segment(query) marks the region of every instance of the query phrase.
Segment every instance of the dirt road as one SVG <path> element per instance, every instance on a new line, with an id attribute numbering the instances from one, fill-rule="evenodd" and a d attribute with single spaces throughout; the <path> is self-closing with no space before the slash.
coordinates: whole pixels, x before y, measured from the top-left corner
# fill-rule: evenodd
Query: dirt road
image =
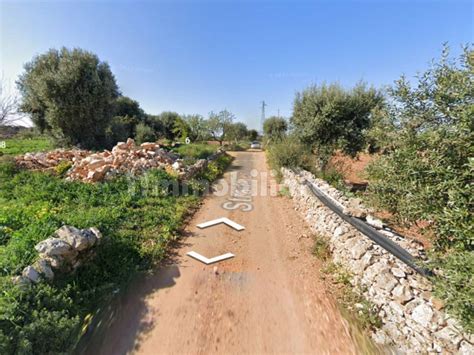
<path id="1" fill-rule="evenodd" d="M 348 354 L 357 352 L 346 325 L 319 278 L 319 263 L 311 253 L 310 231 L 306 229 L 300 216 L 294 210 L 290 198 L 269 195 L 270 179 L 263 181 L 267 170 L 264 152 L 241 152 L 234 154 L 235 160 L 223 180 L 228 184 L 235 175 L 242 181 L 229 193 L 209 196 L 191 221 L 187 230 L 189 235 L 176 250 L 176 256 L 153 275 L 137 280 L 114 306 L 114 311 L 99 325 L 100 332 L 90 340 L 86 353 L 103 354 L 118 354 L 133 353 L 142 354 L 277 353 Z M 226 216 L 246 228 L 239 232 L 225 225 L 199 229 L 195 224 Z M 230 252 L 236 257 L 211 265 L 206 265 L 185 255 L 192 250 L 209 258 Z M 252 179 L 258 182 L 257 196 L 248 197 L 246 187 Z"/>

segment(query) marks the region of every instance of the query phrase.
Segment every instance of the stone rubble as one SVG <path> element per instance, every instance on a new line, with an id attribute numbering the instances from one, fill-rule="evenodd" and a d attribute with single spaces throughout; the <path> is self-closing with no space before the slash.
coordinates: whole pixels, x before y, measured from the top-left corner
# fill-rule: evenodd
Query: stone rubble
<path id="1" fill-rule="evenodd" d="M 14 282 L 20 284 L 37 283 L 44 279 L 50 280 L 54 279 L 56 273 L 65 273 L 72 272 L 86 260 L 92 257 L 94 254 L 93 248 L 100 243 L 102 235 L 98 229 L 94 227 L 86 229 L 79 229 L 72 226 L 65 225 L 60 228 L 50 237 L 40 242 L 35 246 L 35 250 L 39 253 L 39 258 L 35 263 L 24 268 L 21 276 L 17 276 L 13 278 Z"/>
<path id="2" fill-rule="evenodd" d="M 344 212 L 353 216 L 366 219 L 368 223 L 416 257 L 425 259 L 425 253 L 420 243 L 405 238 L 385 227 L 382 222 L 371 216 L 372 211 L 364 207 L 360 199 L 348 198 L 323 180 L 317 179 L 309 172 L 302 170 L 296 173 L 283 167 L 282 174 L 295 204 L 295 209 L 301 213 L 313 231 L 328 240 L 334 262 L 342 263 L 352 274 L 352 285 L 362 292 L 363 296 L 377 306 L 383 326 L 372 333 L 372 337 L 375 342 L 387 346 L 400 353 L 415 353 L 474 354 L 473 336 L 464 332 L 458 322 L 445 313 L 442 302 L 431 295 L 432 286 L 430 282 L 403 263 L 344 221 L 318 199 L 304 182 L 311 182 L 331 198 L 343 206 Z"/>
<path id="3" fill-rule="evenodd" d="M 75 149 L 71 150 L 55 150 L 45 153 L 29 153 L 16 157 L 16 163 L 19 167 L 34 170 L 52 170 L 62 162 L 70 162 L 72 166 L 67 172 L 66 179 L 72 181 L 79 180 L 85 182 L 95 183 L 123 174 L 138 175 L 149 169 L 156 168 L 162 169 L 175 174 L 182 179 L 188 179 L 206 167 L 209 160 L 212 160 L 224 152 L 219 151 L 213 156 L 207 159 L 200 159 L 192 166 L 185 166 L 177 154 L 165 150 L 157 143 L 147 142 L 137 146 L 133 139 L 129 138 L 126 142 L 119 142 L 111 151 L 93 152 Z"/>
<path id="4" fill-rule="evenodd" d="M 174 171 L 184 173 L 182 164 L 177 160 L 178 156 L 163 149 L 156 143 L 144 143 L 140 146 L 136 146 L 134 140 L 129 138 L 126 142 L 120 142 L 110 151 L 106 150 L 99 153 L 94 153 L 76 162 L 68 172 L 67 180 L 79 180 L 87 182 L 98 182 L 120 174 L 129 173 L 133 175 L 137 175 L 151 168 L 173 169 Z"/>
<path id="5" fill-rule="evenodd" d="M 62 162 L 71 162 L 71 164 L 81 160 L 87 156 L 92 153 L 89 151 L 76 149 L 68 150 L 61 149 L 57 149 L 48 152 L 32 153 L 27 153 L 23 155 L 17 156 L 15 159 L 17 166 L 24 169 L 33 170 L 48 170 L 54 168 Z"/>

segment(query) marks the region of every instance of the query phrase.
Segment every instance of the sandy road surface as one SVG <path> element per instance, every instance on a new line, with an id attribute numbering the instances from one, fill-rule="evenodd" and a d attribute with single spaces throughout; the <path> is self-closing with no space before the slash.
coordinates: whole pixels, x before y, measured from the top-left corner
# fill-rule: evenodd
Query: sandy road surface
<path id="1" fill-rule="evenodd" d="M 348 354 L 357 352 L 346 325 L 319 278 L 318 262 L 311 254 L 312 242 L 300 216 L 293 209 L 292 202 L 288 198 L 275 196 L 261 196 L 263 187 L 268 187 L 270 180 L 258 186 L 258 193 L 249 204 L 236 205 L 229 193 L 224 196 L 209 195 L 186 229 L 189 235 L 176 250 L 176 255 L 153 275 L 137 280 L 113 306 L 114 310 L 102 323 L 97 334 L 90 339 L 86 353 L 95 354 L 115 354 L 135 353 L 139 354 L 280 353 Z M 232 194 L 245 193 L 245 181 L 250 181 L 255 172 L 266 173 L 265 155 L 261 152 L 243 152 L 233 154 L 236 158 L 223 180 L 229 182 L 235 174 L 243 181 Z M 244 226 L 246 230 L 238 232 L 225 225 L 221 225 L 199 230 L 195 224 L 226 216 Z M 234 258 L 211 265 L 205 265 L 185 255 L 192 250 L 209 258 L 229 252 L 235 254 Z M 232 210 L 221 207 L 227 201 L 226 208 L 239 208 Z M 250 203 L 252 211 L 241 211 L 250 208 Z M 260 174 L 256 179 L 260 184 Z"/>

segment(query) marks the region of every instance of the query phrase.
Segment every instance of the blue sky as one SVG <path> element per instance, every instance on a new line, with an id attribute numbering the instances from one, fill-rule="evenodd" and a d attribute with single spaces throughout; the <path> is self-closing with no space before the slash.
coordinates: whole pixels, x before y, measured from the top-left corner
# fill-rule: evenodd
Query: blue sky
<path id="1" fill-rule="evenodd" d="M 337 81 L 348 87 L 362 80 L 379 87 L 390 84 L 403 73 L 411 76 L 425 69 L 431 59 L 439 57 L 443 42 L 449 42 L 455 53 L 459 53 L 461 45 L 473 41 L 473 6 L 471 1 L 311 1 L 146 1 L 55 1 L 51 2 L 21 1 L 0 1 L 1 57 L 0 67 L 4 78 L 13 81 L 21 73 L 23 64 L 51 47 L 80 47 L 91 51 L 110 64 L 123 94 L 138 100 L 147 113 L 158 113 L 165 110 L 206 115 L 212 110 L 229 109 L 251 127 L 259 128 L 261 99 L 267 102 L 267 116 L 279 113 L 289 117 L 295 93 L 313 83 Z"/>

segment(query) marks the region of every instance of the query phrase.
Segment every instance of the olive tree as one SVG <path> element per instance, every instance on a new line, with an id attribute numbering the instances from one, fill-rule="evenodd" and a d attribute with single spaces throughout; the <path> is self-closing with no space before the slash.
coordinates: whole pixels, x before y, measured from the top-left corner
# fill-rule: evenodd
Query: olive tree
<path id="1" fill-rule="evenodd" d="M 254 129 L 252 129 L 248 131 L 248 139 L 251 141 L 255 141 L 258 137 L 258 131 Z"/>
<path id="2" fill-rule="evenodd" d="M 248 135 L 248 131 L 247 127 L 244 123 L 240 122 L 237 122 L 230 125 L 229 126 L 227 134 L 227 139 L 230 140 L 235 140 L 236 142 L 243 139 Z"/>
<path id="3" fill-rule="evenodd" d="M 278 141 L 285 137 L 288 127 L 287 121 L 283 118 L 272 116 L 264 121 L 263 128 L 264 133 L 267 138 L 269 142 L 273 142 Z"/>
<path id="4" fill-rule="evenodd" d="M 163 134 L 165 138 L 170 140 L 174 140 L 179 133 L 177 133 L 176 128 L 177 124 L 181 124 L 182 123 L 177 121 L 181 120 L 181 117 L 179 114 L 175 112 L 166 111 L 157 116 L 159 121 L 160 121 L 162 130 L 163 130 Z"/>
<path id="5" fill-rule="evenodd" d="M 374 88 L 367 88 L 365 84 L 360 83 L 350 90 L 346 90 L 337 84 L 325 84 L 318 86 L 311 86 L 296 95 L 291 122 L 296 136 L 300 138 L 302 142 L 311 146 L 318 156 L 323 167 L 336 149 L 340 149 L 345 153 L 354 156 L 365 146 L 364 131 L 370 127 L 372 110 L 383 104 L 383 95 Z"/>
<path id="6" fill-rule="evenodd" d="M 398 221 L 409 225 L 416 224 L 431 232 L 430 240 L 435 252 L 431 254 L 432 268 L 441 270 L 442 277 L 434 278 L 434 294 L 444 301 L 448 311 L 459 319 L 467 331 L 474 332 L 474 308 L 472 303 L 474 286 L 474 223 L 472 211 L 474 191 L 473 179 L 474 163 L 474 107 L 473 103 L 474 89 L 474 52 L 467 47 L 460 59 L 451 59 L 445 46 L 441 60 L 435 61 L 431 67 L 417 77 L 416 82 L 410 82 L 405 76 L 398 80 L 390 92 L 390 118 L 396 134 L 392 149 L 374 161 L 368 168 L 370 182 L 367 196 L 378 208 L 386 210 L 397 217 Z"/>
<path id="7" fill-rule="evenodd" d="M 112 119 L 107 129 L 107 135 L 108 145 L 111 146 L 115 144 L 119 141 L 124 141 L 128 138 L 135 137 L 137 124 L 145 122 L 145 114 L 137 101 L 125 96 L 120 96 L 115 100 L 114 111 L 115 115 Z"/>
<path id="8" fill-rule="evenodd" d="M 57 140 L 69 145 L 79 145 L 85 148 L 98 148 L 105 144 L 106 129 L 113 116 L 114 103 L 119 94 L 117 84 L 108 64 L 99 60 L 95 54 L 81 49 L 71 49 L 63 48 L 59 50 L 52 49 L 34 58 L 24 66 L 24 72 L 16 83 L 23 97 L 20 109 L 31 116 L 32 121 L 40 130 L 48 133 Z"/>
<path id="9" fill-rule="evenodd" d="M 188 124 L 186 120 L 185 120 L 180 116 L 175 120 L 174 125 L 173 131 L 175 140 L 176 139 L 181 139 L 183 142 L 189 135 L 189 133 L 190 129 Z"/>
<path id="10" fill-rule="evenodd" d="M 211 112 L 209 115 L 209 118 L 207 122 L 210 135 L 221 145 L 226 138 L 230 128 L 235 118 L 234 114 L 227 110 L 223 110 L 218 113 Z"/>
<path id="11" fill-rule="evenodd" d="M 188 115 L 184 116 L 184 120 L 187 122 L 189 130 L 188 135 L 189 133 L 189 138 L 193 141 L 202 141 L 208 138 L 209 135 L 205 118 L 198 114 Z"/>

